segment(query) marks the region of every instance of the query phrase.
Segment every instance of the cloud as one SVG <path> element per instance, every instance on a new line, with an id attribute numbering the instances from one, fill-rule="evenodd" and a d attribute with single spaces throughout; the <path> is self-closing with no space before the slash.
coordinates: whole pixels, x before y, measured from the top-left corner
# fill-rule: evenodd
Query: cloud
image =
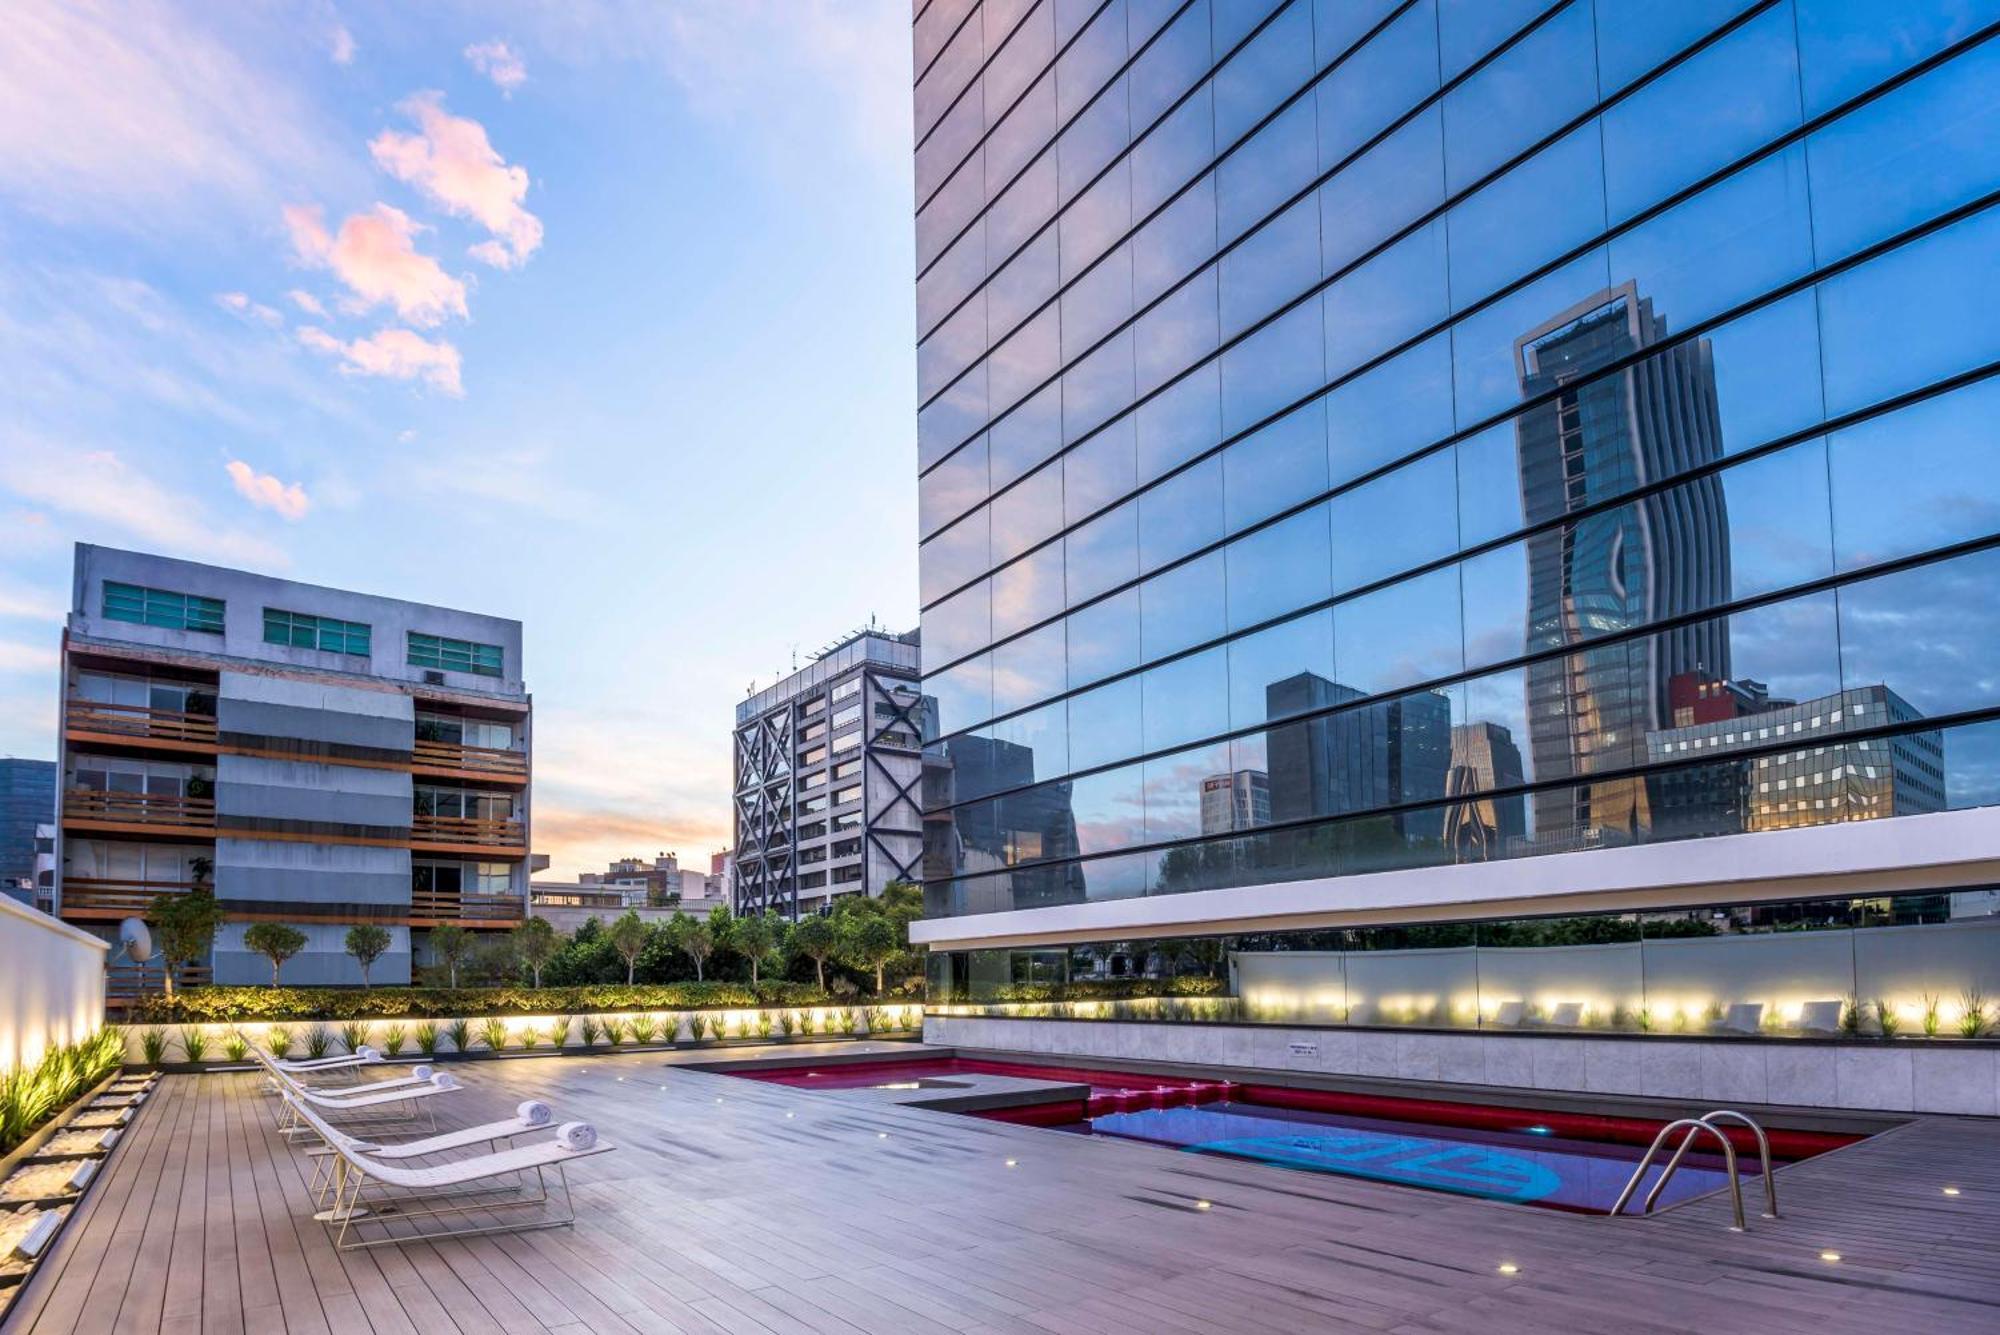
<path id="1" fill-rule="evenodd" d="M 470 254 L 500 269 L 519 266 L 542 243 L 543 229 L 540 220 L 521 206 L 531 182 L 525 168 L 508 164 L 491 145 L 480 123 L 444 112 L 440 93 L 427 92 L 405 100 L 400 109 L 420 125 L 417 135 L 385 130 L 370 142 L 370 151 L 380 168 L 416 188 L 432 203 L 454 215 L 475 220 L 497 239 L 472 247 Z"/>
<path id="2" fill-rule="evenodd" d="M 611 718 L 552 706 L 537 711 L 533 837 L 536 851 L 550 854 L 554 869 L 563 873 L 600 869 L 612 858 L 674 849 L 684 865 L 706 870 L 708 853 L 730 843 L 729 758 L 726 746 L 691 745 L 674 735 L 679 717 L 637 706 L 638 717 Z M 621 746 L 619 739 L 639 732 L 652 739 L 641 755 Z M 603 764 L 604 747 L 622 750 L 629 762 L 614 766 Z"/>
<path id="3" fill-rule="evenodd" d="M 60 658 L 56 648 L 46 646 L 0 640 L 0 672 L 19 673 L 52 671 L 59 666 Z"/>
<path id="4" fill-rule="evenodd" d="M 301 289 L 293 288 L 286 293 L 287 298 L 300 310 L 314 316 L 325 317 L 326 313 L 325 307 L 314 295 Z"/>
<path id="5" fill-rule="evenodd" d="M 577 487 L 549 450 L 527 447 L 510 449 L 487 445 L 473 451 L 428 456 L 410 464 L 398 475 L 409 488 L 426 493 L 457 496 L 528 511 L 549 519 L 583 520 L 593 511 L 594 498 Z"/>
<path id="6" fill-rule="evenodd" d="M 53 592 L 33 591 L 17 586 L 0 588 L 0 617 L 42 620 L 58 620 L 64 616 L 62 600 Z"/>
<path id="7" fill-rule="evenodd" d="M 336 24 L 329 37 L 329 53 L 334 63 L 341 66 L 351 65 L 356 53 L 356 43 L 350 31 L 343 25 Z"/>
<path id="8" fill-rule="evenodd" d="M 251 568 L 286 568 L 290 563 L 284 551 L 259 536 L 231 528 L 211 516 L 198 497 L 157 481 L 114 450 L 68 440 L 60 442 L 24 431 L 12 433 L 0 455 L 0 484 L 22 499 L 77 520 L 103 525 L 164 552 Z M 80 540 L 94 540 L 94 534 L 79 533 Z"/>
<path id="9" fill-rule="evenodd" d="M 243 317 L 274 328 L 283 325 L 284 318 L 281 313 L 270 307 L 254 301 L 243 292 L 227 292 L 216 295 L 216 302 L 225 309 Z"/>
<path id="10" fill-rule="evenodd" d="M 298 182 L 343 191 L 363 178 L 351 154 L 337 143 L 332 126 L 282 60 L 240 58 L 236 49 L 282 43 L 281 21 L 240 6 L 216 7 L 78 3 L 74 0 L 11 0 L 5 7 L 6 37 L 0 44 L 0 195 L 22 211 L 65 224 L 96 223 L 151 238 L 191 221 L 234 230 L 243 215 L 264 213 Z M 207 29 L 206 19 L 227 10 L 231 26 L 228 42 Z"/>
<path id="11" fill-rule="evenodd" d="M 225 468 L 239 494 L 255 506 L 272 510 L 288 520 L 296 521 L 302 519 L 310 508 L 310 500 L 300 483 L 285 484 L 272 474 L 261 474 L 242 460 L 230 460 Z"/>
<path id="12" fill-rule="evenodd" d="M 466 47 L 463 54 L 473 68 L 485 75 L 508 96 L 525 82 L 527 77 L 524 60 L 502 40 L 493 39 Z"/>
<path id="13" fill-rule="evenodd" d="M 420 380 L 453 397 L 463 397 L 461 354 L 448 340 L 431 341 L 407 329 L 389 327 L 369 336 L 345 342 L 317 327 L 305 326 L 297 329 L 298 342 L 312 350 L 341 357 L 343 372 L 402 380 Z"/>
<path id="14" fill-rule="evenodd" d="M 394 306 L 400 318 L 421 326 L 435 326 L 451 316 L 467 317 L 466 285 L 446 273 L 434 258 L 417 253 L 413 240 L 422 227 L 393 206 L 378 203 L 368 212 L 347 216 L 336 234 L 329 234 L 317 205 L 288 205 L 281 211 L 299 260 L 311 266 L 328 269 L 354 294 L 353 309 L 364 310 L 386 303 Z"/>

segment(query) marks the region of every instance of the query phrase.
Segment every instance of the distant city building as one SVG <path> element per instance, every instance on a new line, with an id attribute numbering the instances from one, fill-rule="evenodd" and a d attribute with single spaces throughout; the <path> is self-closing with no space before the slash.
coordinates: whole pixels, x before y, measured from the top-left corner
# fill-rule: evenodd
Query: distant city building
<path id="1" fill-rule="evenodd" d="M 168 558 L 79 544 L 61 667 L 63 726 L 54 894 L 59 916 L 106 937 L 159 896 L 210 883 L 226 916 L 208 964 L 217 983 L 268 982 L 271 965 L 243 943 L 253 921 L 284 921 L 305 933 L 307 948 L 283 966 L 287 983 L 360 983 L 343 938 L 357 922 L 386 926 L 393 944 L 370 970 L 374 983 L 406 982 L 429 929 L 449 922 L 478 930 L 511 928 L 524 917 L 528 895 L 530 700 L 523 682 L 520 622 L 290 581 Z"/>
<path id="2" fill-rule="evenodd" d="M 0 886 L 26 881 L 33 885 L 36 859 L 36 829 L 54 819 L 58 763 L 51 760 L 0 757 Z"/>
<path id="3" fill-rule="evenodd" d="M 1314 712 L 1363 698 L 1364 692 L 1306 672 L 1269 684 L 1265 691 L 1267 716 L 1276 719 L 1312 713 L 1306 720 L 1276 725 L 1267 730 L 1269 820 L 1278 822 L 1361 811 L 1441 794 L 1451 758 L 1451 705 L 1443 694 L 1421 691 L 1361 708 L 1332 713 Z M 1439 838 L 1441 813 L 1436 808 L 1426 811 L 1392 816 L 1394 828 L 1406 838 Z"/>
<path id="4" fill-rule="evenodd" d="M 1264 771 L 1246 769 L 1211 776 L 1202 780 L 1201 801 L 1201 825 L 1203 835 L 1256 828 L 1270 823 L 1270 787 L 1268 774 Z"/>
<path id="5" fill-rule="evenodd" d="M 1688 761 L 1746 750 L 1763 751 L 1751 765 L 1682 766 L 1653 776 L 1655 823 L 1673 820 L 1688 833 L 1749 832 L 1941 811 L 1947 808 L 1942 739 L 1937 731 L 1904 731 L 1884 738 L 1846 739 L 1843 734 L 1909 724 L 1924 716 L 1886 685 L 1862 686 L 1804 702 L 1768 701 L 1758 683 L 1701 683 L 1709 691 L 1695 699 L 1730 702 L 1703 711 L 1722 716 L 1645 735 L 1649 762 Z M 1698 688 L 1691 680 L 1678 683 L 1683 699 Z M 1800 743 L 1797 749 L 1770 750 L 1792 739 Z M 1722 713 L 1740 700 L 1756 706 Z"/>
<path id="6" fill-rule="evenodd" d="M 920 810 L 922 702 L 918 689 L 918 635 L 868 629 L 844 639 L 809 664 L 738 704 L 733 739 L 734 804 L 733 893 L 737 912 L 773 912 L 792 917 L 825 909 L 840 894 L 878 895 L 892 881 L 918 878 L 923 836 Z"/>
<path id="7" fill-rule="evenodd" d="M 1451 729 L 1450 771 L 1446 792 L 1464 799 L 1446 808 L 1444 837 L 1454 852 L 1454 861 L 1483 861 L 1504 855 L 1526 837 L 1525 800 L 1519 792 L 1497 796 L 1493 790 L 1517 787 L 1524 782 L 1521 754 L 1509 728 L 1489 722 L 1457 725 Z"/>

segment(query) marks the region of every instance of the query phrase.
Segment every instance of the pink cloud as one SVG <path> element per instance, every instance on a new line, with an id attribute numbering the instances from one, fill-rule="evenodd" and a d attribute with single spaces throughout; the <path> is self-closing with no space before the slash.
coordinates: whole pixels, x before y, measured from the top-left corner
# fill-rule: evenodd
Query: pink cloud
<path id="1" fill-rule="evenodd" d="M 247 319 L 253 319 L 268 326 L 275 327 L 283 323 L 283 316 L 273 308 L 254 301 L 243 292 L 236 291 L 218 294 L 215 299 L 223 308 Z"/>
<path id="2" fill-rule="evenodd" d="M 505 41 L 494 39 L 466 47 L 463 53 L 468 62 L 478 71 L 486 76 L 508 96 L 526 81 L 525 63 L 519 55 L 511 49 Z"/>
<path id="3" fill-rule="evenodd" d="M 294 288 L 286 293 L 287 298 L 300 310 L 316 316 L 324 317 L 327 313 L 321 302 L 309 292 Z"/>
<path id="4" fill-rule="evenodd" d="M 302 345 L 320 353 L 341 357 L 343 372 L 402 380 L 419 380 L 453 397 L 462 397 L 461 356 L 455 346 L 444 340 L 431 341 L 407 329 L 387 328 L 365 338 L 343 341 L 314 326 L 299 328 L 295 334 Z"/>
<path id="5" fill-rule="evenodd" d="M 226 466 L 226 470 L 239 494 L 255 506 L 272 510 L 288 520 L 296 521 L 302 519 L 310 508 L 310 500 L 300 483 L 285 484 L 272 474 L 260 474 L 250 465 L 240 460 L 231 460 Z"/>
<path id="6" fill-rule="evenodd" d="M 448 275 L 434 258 L 417 253 L 413 240 L 421 227 L 400 210 L 379 202 L 369 212 L 349 215 L 334 235 L 327 231 L 320 207 L 313 205 L 286 205 L 282 213 L 299 259 L 309 265 L 330 269 L 355 296 L 359 310 L 385 303 L 393 305 L 400 317 L 418 325 L 433 326 L 452 315 L 467 316 L 465 283 Z"/>
<path id="7" fill-rule="evenodd" d="M 400 108 L 418 122 L 419 134 L 406 134 L 385 130 L 369 143 L 376 164 L 396 178 L 414 186 L 432 202 L 453 215 L 473 219 L 496 238 L 471 248 L 472 256 L 500 268 L 518 267 L 541 243 L 544 231 L 540 220 L 522 206 L 531 181 L 524 167 L 508 164 L 491 145 L 483 127 L 476 121 L 451 115 L 442 109 L 441 95 L 431 91 L 406 100 Z"/>
<path id="8" fill-rule="evenodd" d="M 356 43 L 350 31 L 341 25 L 335 25 L 329 37 L 329 54 L 336 65 L 345 66 L 351 64 L 356 53 Z"/>

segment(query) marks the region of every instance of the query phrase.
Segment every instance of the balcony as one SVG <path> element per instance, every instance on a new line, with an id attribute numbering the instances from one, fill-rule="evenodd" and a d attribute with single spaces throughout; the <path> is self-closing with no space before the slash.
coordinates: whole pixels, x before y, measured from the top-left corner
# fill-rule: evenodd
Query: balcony
<path id="1" fill-rule="evenodd" d="M 212 835 L 217 823 L 214 798 L 176 795 L 70 789 L 63 796 L 63 822 L 66 827 L 147 833 L 179 830 Z"/>
<path id="2" fill-rule="evenodd" d="M 65 918 L 117 920 L 132 916 L 146 917 L 157 898 L 185 893 L 194 888 L 194 883 L 187 881 L 155 881 L 68 877 L 64 881 L 61 916 Z"/>
<path id="3" fill-rule="evenodd" d="M 411 839 L 413 844 L 447 846 L 464 849 L 520 852 L 525 850 L 526 840 L 522 822 L 515 819 L 493 819 L 445 816 L 418 813 L 412 817 Z"/>
<path id="4" fill-rule="evenodd" d="M 514 895 L 499 896 L 469 893 L 446 889 L 413 889 L 409 917 L 411 926 L 427 927 L 450 923 L 466 926 L 506 928 L 519 923 L 525 916 L 525 905 L 522 897 Z"/>
<path id="5" fill-rule="evenodd" d="M 135 705 L 115 704 L 72 699 L 66 703 L 65 726 L 71 740 L 88 742 L 143 743 L 177 751 L 214 752 L 217 746 L 217 724 L 214 716 Z"/>
<path id="6" fill-rule="evenodd" d="M 526 781 L 528 769 L 526 753 L 517 750 L 480 747 L 451 742 L 419 738 L 413 743 L 412 770 L 418 774 L 457 777 L 464 776 Z"/>
<path id="7" fill-rule="evenodd" d="M 143 964 L 115 960 L 107 966 L 105 985 L 105 1002 L 108 1010 L 126 1009 L 141 998 L 160 995 L 163 991 L 163 965 L 157 958 Z M 177 989 L 205 985 L 212 981 L 212 971 L 208 966 L 182 965 L 175 970 L 174 981 Z"/>

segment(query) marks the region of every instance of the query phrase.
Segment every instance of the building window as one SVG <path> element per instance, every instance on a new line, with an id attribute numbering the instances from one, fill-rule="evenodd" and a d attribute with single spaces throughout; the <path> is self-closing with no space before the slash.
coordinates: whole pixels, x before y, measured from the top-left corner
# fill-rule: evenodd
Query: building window
<path id="1" fill-rule="evenodd" d="M 365 657 L 371 655 L 371 629 L 369 625 L 268 608 L 264 608 L 264 642 Z"/>
<path id="2" fill-rule="evenodd" d="M 836 841 L 831 847 L 832 857 L 841 858 L 858 855 L 861 850 L 861 842 L 859 838 Z"/>
<path id="3" fill-rule="evenodd" d="M 223 634 L 225 605 L 222 600 L 107 581 L 103 585 L 103 614 L 106 619 L 216 635 Z"/>
<path id="4" fill-rule="evenodd" d="M 834 729 L 838 729 L 858 721 L 861 716 L 861 707 L 857 704 L 842 709 L 832 716 L 831 725 Z"/>
<path id="5" fill-rule="evenodd" d="M 832 795 L 833 804 L 837 806 L 859 801 L 862 796 L 862 788 L 859 784 L 836 790 Z"/>
<path id="6" fill-rule="evenodd" d="M 834 688 L 831 694 L 831 700 L 837 704 L 858 694 L 861 688 L 861 682 L 858 677 L 847 681 Z"/>
<path id="7" fill-rule="evenodd" d="M 500 678 L 503 668 L 502 647 L 412 632 L 408 633 L 408 665 L 453 671 Z"/>
<path id="8" fill-rule="evenodd" d="M 862 762 L 858 759 L 843 762 L 833 767 L 831 772 L 834 779 L 838 780 L 856 777 L 860 772 Z"/>
<path id="9" fill-rule="evenodd" d="M 860 863 L 848 866 L 836 868 L 832 871 L 832 879 L 834 884 L 849 884 L 858 882 L 862 879 L 863 871 Z"/>
<path id="10" fill-rule="evenodd" d="M 834 738 L 831 744 L 833 750 L 836 754 L 843 751 L 849 750 L 861 744 L 863 739 L 861 731 L 854 731 L 842 736 Z"/>

